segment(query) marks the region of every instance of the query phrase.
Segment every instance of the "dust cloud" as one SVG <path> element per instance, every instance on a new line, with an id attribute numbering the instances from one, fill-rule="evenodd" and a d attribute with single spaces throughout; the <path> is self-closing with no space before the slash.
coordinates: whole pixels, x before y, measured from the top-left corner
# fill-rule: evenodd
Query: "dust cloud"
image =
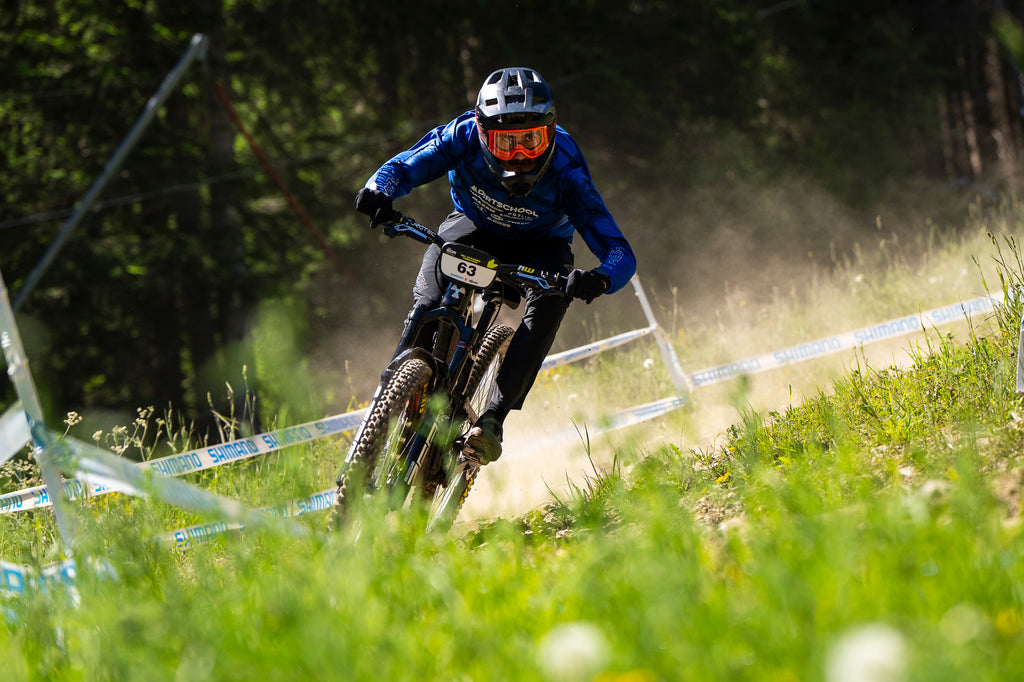
<path id="1" fill-rule="evenodd" d="M 884 268 L 901 269 L 910 278 L 939 234 L 953 234 L 963 227 L 971 199 L 942 185 L 913 180 L 881 189 L 871 204 L 851 207 L 810 178 L 794 175 L 766 183 L 716 181 L 640 194 L 629 184 L 604 192 L 605 199 L 638 255 L 639 275 L 661 324 L 681 346 L 698 342 L 698 350 L 683 353 L 684 370 L 690 372 L 888 319 L 901 302 L 890 301 L 881 308 L 869 298 L 855 296 L 852 271 L 867 254 L 879 272 L 865 272 L 867 278 L 887 279 Z M 506 425 L 505 456 L 485 470 L 467 506 L 467 518 L 519 513 L 548 501 L 552 491 L 563 493 L 598 468 L 607 468 L 618 453 L 649 450 L 667 442 L 683 449 L 710 445 L 738 418 L 738 407 L 771 411 L 813 394 L 847 372 L 857 358 L 851 353 L 750 379 L 750 393 L 739 399 L 726 388 L 697 392 L 686 409 L 644 425 L 606 434 L 591 442 L 590 453 L 578 431 L 579 406 L 555 405 L 531 394 L 522 413 L 513 413 Z M 314 331 L 319 340 L 311 360 L 335 409 L 350 409 L 372 396 L 381 369 L 390 359 L 411 301 L 410 289 L 423 247 L 380 239 L 368 248 L 356 285 L 323 287 L 316 305 L 322 317 Z M 588 306 L 578 302 L 571 306 L 552 353 L 647 325 L 630 287 Z M 864 349 L 862 362 L 905 365 L 911 338 Z M 434 197 L 418 205 L 413 195 L 399 208 L 429 225 L 440 221 L 446 208 Z M 813 324 L 800 316 L 799 307 L 808 302 L 826 310 Z M 577 266 L 588 267 L 596 262 L 577 238 Z M 948 296 L 974 297 L 980 292 L 953 289 Z M 961 287 L 969 262 L 953 277 Z M 605 409 L 602 397 L 593 397 L 591 409 Z M 656 348 L 648 354 L 660 363 Z M 651 393 L 649 401 L 666 397 Z M 822 299 L 824 288 L 833 299 Z"/>

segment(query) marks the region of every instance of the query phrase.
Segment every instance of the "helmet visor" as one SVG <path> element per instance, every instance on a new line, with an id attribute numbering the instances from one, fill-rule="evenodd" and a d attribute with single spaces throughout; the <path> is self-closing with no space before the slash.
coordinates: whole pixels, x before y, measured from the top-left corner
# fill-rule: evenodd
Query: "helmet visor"
<path id="1" fill-rule="evenodd" d="M 531 159 L 540 157 L 546 150 L 549 144 L 548 129 L 547 125 L 533 128 L 517 130 L 487 130 L 487 145 L 489 150 L 497 159 L 505 161 L 512 159 L 515 154 L 520 153 Z"/>

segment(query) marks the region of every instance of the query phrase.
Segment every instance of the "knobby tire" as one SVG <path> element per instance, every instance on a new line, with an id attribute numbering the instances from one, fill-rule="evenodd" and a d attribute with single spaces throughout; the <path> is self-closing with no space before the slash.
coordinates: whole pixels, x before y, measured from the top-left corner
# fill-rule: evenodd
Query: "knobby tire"
<path id="1" fill-rule="evenodd" d="M 353 444 L 348 464 L 337 489 L 337 505 L 340 512 L 344 512 L 347 498 L 356 490 L 381 492 L 393 496 L 392 503 L 400 505 L 408 491 L 404 478 L 405 469 L 404 448 L 421 427 L 422 418 L 426 411 L 428 392 L 433 370 L 425 361 L 409 358 L 397 368 L 379 397 L 372 406 L 364 424 Z"/>

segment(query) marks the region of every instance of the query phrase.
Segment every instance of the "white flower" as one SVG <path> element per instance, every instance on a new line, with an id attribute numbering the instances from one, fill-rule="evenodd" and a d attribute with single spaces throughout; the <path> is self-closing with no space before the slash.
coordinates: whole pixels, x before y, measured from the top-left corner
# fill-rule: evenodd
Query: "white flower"
<path id="1" fill-rule="evenodd" d="M 829 682 L 897 682 L 904 679 L 907 654 L 907 646 L 904 636 L 893 627 L 882 623 L 875 623 L 858 627 L 843 634 L 838 641 L 834 643 L 827 657 L 825 679 Z"/>
<path id="2" fill-rule="evenodd" d="M 560 682 L 571 682 L 592 679 L 606 667 L 608 660 L 608 644 L 601 630 L 591 623 L 583 622 L 574 622 L 556 625 L 541 640 L 538 647 L 538 661 L 548 678 Z"/>

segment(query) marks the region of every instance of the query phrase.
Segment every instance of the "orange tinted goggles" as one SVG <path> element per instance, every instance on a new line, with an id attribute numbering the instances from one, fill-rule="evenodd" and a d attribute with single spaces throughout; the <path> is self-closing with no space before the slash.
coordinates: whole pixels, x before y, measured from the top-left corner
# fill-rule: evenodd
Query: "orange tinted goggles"
<path id="1" fill-rule="evenodd" d="M 517 152 L 521 152 L 528 158 L 536 158 L 542 155 L 549 145 L 547 125 L 534 128 L 518 130 L 488 130 L 488 149 L 498 160 L 510 160 Z"/>

